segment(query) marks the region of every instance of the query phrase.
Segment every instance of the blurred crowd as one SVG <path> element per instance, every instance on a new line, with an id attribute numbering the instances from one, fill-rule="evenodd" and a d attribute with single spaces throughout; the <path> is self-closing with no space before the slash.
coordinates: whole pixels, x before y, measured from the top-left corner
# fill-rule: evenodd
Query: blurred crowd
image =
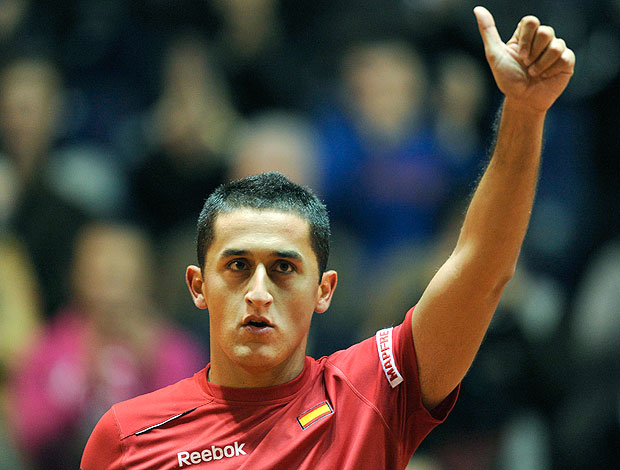
<path id="1" fill-rule="evenodd" d="M 5 0 L 0 2 L 0 469 L 78 469 L 80 453 L 95 422 L 112 403 L 164 386 L 194 373 L 208 362 L 208 317 L 194 307 L 184 285 L 185 266 L 195 263 L 194 226 L 205 197 L 223 181 L 273 169 L 315 189 L 328 206 L 334 227 L 330 267 L 340 272 L 339 288 L 329 312 L 314 318 L 308 352 L 316 358 L 371 335 L 379 328 L 400 322 L 453 247 L 467 202 L 487 159 L 501 97 L 491 80 L 469 0 L 380 0 L 315 2 L 307 0 L 58 0 Z M 620 0 L 557 0 L 509 2 L 489 0 L 483 3 L 494 13 L 500 34 L 507 40 L 521 16 L 534 12 L 577 52 L 577 69 L 572 83 L 548 115 L 538 196 L 520 261 L 450 419 L 427 438 L 409 466 L 417 470 L 498 470 L 613 469 L 620 460 L 620 65 Z"/>

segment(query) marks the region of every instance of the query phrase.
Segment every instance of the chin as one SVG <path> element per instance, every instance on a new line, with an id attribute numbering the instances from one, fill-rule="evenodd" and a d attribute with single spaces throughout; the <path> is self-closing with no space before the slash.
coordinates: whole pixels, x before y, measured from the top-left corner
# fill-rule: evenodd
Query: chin
<path id="1" fill-rule="evenodd" d="M 283 362 L 282 356 L 264 345 L 261 345 L 257 347 L 245 346 L 240 350 L 236 351 L 232 356 L 236 358 L 236 362 L 244 368 L 249 370 L 253 369 L 259 371 L 264 371 L 272 369 Z"/>

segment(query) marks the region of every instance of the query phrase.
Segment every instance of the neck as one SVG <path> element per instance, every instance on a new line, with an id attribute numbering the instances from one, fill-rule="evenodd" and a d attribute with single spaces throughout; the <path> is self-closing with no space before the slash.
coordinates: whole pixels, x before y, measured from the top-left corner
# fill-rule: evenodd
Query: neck
<path id="1" fill-rule="evenodd" d="M 271 367 L 242 366 L 238 364 L 230 365 L 223 364 L 217 360 L 217 356 L 211 358 L 211 365 L 208 372 L 207 380 L 213 384 L 234 388 L 259 388 L 280 385 L 289 382 L 294 379 L 303 371 L 305 362 L 305 354 L 298 357 L 293 357 L 281 364 Z"/>

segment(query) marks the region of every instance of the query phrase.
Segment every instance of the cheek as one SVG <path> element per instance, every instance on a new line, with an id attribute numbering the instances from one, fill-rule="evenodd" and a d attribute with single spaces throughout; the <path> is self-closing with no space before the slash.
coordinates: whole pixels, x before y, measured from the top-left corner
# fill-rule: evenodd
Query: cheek
<path id="1" fill-rule="evenodd" d="M 288 302 L 290 309 L 294 314 L 296 320 L 304 323 L 307 322 L 309 323 L 317 302 L 316 291 L 312 286 L 305 286 L 305 288 L 298 290 L 290 296 Z"/>
<path id="2" fill-rule="evenodd" d="M 211 315 L 215 314 L 221 320 L 230 315 L 231 310 L 233 310 L 235 301 L 235 296 L 230 294 L 224 295 L 218 294 L 212 295 L 207 298 L 208 307 Z"/>
<path id="3" fill-rule="evenodd" d="M 213 310 L 219 311 L 225 309 L 230 302 L 235 298 L 235 293 L 231 286 L 226 283 L 222 277 L 218 276 L 212 276 L 205 280 L 203 288 L 203 294 L 208 307 L 210 311 Z"/>
<path id="4" fill-rule="evenodd" d="M 230 317 L 230 312 L 232 309 L 231 302 L 232 296 L 219 294 L 217 289 L 214 289 L 210 292 L 205 292 L 205 299 L 207 307 L 211 329 L 221 329 L 226 323 L 226 319 Z"/>

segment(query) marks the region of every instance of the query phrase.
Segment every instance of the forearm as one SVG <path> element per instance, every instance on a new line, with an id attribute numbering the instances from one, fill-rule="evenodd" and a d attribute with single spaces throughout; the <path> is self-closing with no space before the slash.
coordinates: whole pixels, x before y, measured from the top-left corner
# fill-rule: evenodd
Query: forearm
<path id="1" fill-rule="evenodd" d="M 472 198 L 453 256 L 462 257 L 463 269 L 473 269 L 477 274 L 479 287 L 500 285 L 512 276 L 530 217 L 538 176 L 545 114 L 525 108 L 517 103 L 507 100 L 504 104 L 498 131 L 496 145 L 490 162 Z"/>

